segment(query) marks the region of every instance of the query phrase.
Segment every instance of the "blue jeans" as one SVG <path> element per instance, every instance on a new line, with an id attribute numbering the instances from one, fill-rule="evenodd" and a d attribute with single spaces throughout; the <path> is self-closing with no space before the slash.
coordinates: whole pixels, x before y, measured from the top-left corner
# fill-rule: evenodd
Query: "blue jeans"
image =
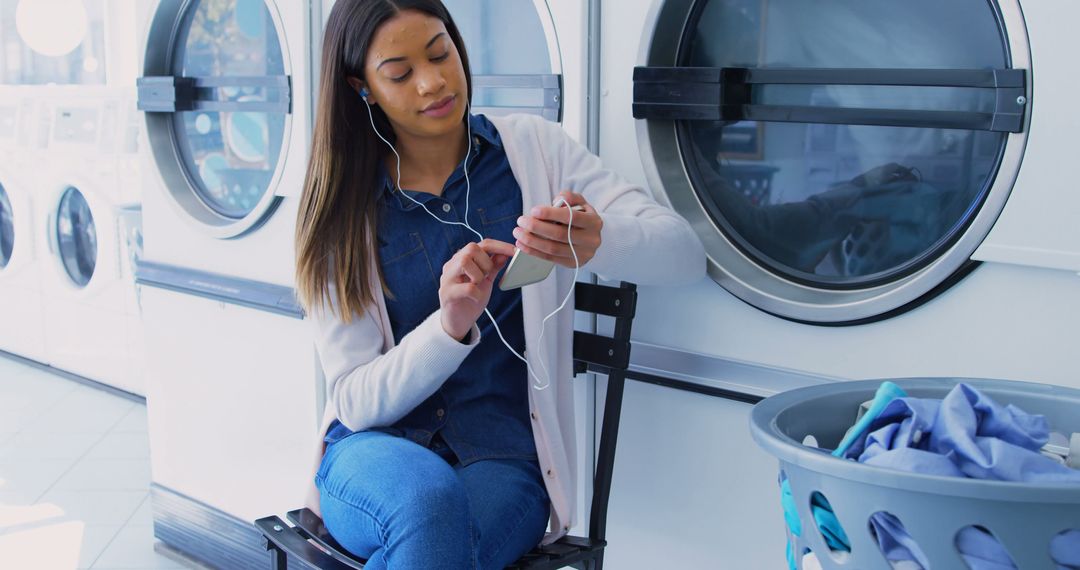
<path id="1" fill-rule="evenodd" d="M 430 450 L 405 438 L 379 432 L 359 432 L 330 445 L 316 476 L 323 521 L 330 534 L 351 553 L 367 559 L 367 570 L 474 569 L 502 569 L 536 546 L 544 535 L 549 517 L 549 500 L 537 461 L 517 459 L 488 459 L 462 466 L 444 444 L 436 442 Z"/>

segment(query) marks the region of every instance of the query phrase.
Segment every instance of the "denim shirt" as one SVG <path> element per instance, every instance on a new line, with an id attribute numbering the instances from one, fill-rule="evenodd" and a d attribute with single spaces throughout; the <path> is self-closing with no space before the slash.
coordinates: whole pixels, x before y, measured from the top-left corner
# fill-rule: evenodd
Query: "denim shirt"
<path id="1" fill-rule="evenodd" d="M 485 313 L 477 320 L 482 339 L 454 374 L 430 397 L 393 425 L 373 429 L 403 437 L 430 448 L 437 433 L 464 466 L 482 459 L 509 458 L 536 459 L 536 452 L 530 420 L 528 399 L 529 381 L 525 364 L 508 351 Z M 389 292 L 385 302 L 396 344 L 439 307 L 438 290 L 442 266 L 466 244 L 480 240 L 464 226 L 442 224 L 414 202 L 395 192 L 392 180 L 384 170 L 378 238 L 380 261 Z M 512 232 L 522 211 L 522 194 L 512 172 L 498 133 L 483 115 L 470 115 L 473 143 L 467 162 L 471 190 L 468 196 L 468 223 L 486 238 L 514 243 Z M 464 169 L 459 165 L 448 179 L 440 196 L 404 189 L 407 194 L 443 220 L 463 223 L 466 210 L 466 181 Z M 495 285 L 488 306 L 508 343 L 521 355 L 525 346 L 520 289 L 502 292 Z M 335 420 L 325 438 L 328 445 L 352 434 L 350 430 Z"/>

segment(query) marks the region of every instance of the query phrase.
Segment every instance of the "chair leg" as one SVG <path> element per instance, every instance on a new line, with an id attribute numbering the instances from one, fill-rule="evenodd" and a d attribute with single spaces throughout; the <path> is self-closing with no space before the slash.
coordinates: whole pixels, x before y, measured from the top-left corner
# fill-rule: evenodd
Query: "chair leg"
<path id="1" fill-rule="evenodd" d="M 601 551 L 600 553 L 592 558 L 585 560 L 573 565 L 572 567 L 578 570 L 602 570 L 602 564 L 603 552 Z"/>
<path id="2" fill-rule="evenodd" d="M 271 545 L 268 549 L 271 555 L 271 570 L 287 570 L 288 566 L 288 554 L 283 550 Z"/>

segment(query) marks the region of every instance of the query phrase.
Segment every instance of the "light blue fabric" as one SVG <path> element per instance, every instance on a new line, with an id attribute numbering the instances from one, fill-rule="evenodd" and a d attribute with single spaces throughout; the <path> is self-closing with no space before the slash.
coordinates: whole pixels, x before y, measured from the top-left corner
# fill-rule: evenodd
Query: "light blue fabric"
<path id="1" fill-rule="evenodd" d="M 1061 533 L 1051 541 L 1050 551 L 1052 558 L 1059 564 L 1061 569 L 1068 570 L 1080 570 L 1080 528 Z"/>
<path id="2" fill-rule="evenodd" d="M 931 568 L 925 555 L 906 531 L 897 517 L 888 513 L 875 513 L 870 520 L 870 525 L 873 535 L 876 539 L 881 551 L 889 562 L 912 561 L 917 563 L 923 568 Z"/>
<path id="3" fill-rule="evenodd" d="M 1002 406 L 966 384 L 959 384 L 942 400 L 903 398 L 893 401 L 872 424 L 866 439 L 853 445 L 846 456 L 864 463 L 905 471 L 984 479 L 1041 483 L 1080 483 L 1080 471 L 1071 469 L 1040 454 L 1039 450 L 1048 441 L 1049 427 L 1044 416 L 1026 413 L 1012 405 Z"/>
<path id="4" fill-rule="evenodd" d="M 789 481 L 782 473 L 780 480 L 781 492 L 781 503 L 784 513 L 785 520 L 791 533 L 798 537 L 802 534 L 801 523 L 792 494 Z"/>
<path id="5" fill-rule="evenodd" d="M 850 541 L 827 499 L 820 493 L 814 493 L 811 498 L 811 511 L 817 525 L 828 547 L 834 551 L 851 552 Z"/>
<path id="6" fill-rule="evenodd" d="M 907 395 L 905 391 L 892 382 L 884 381 L 878 389 L 867 412 L 849 429 L 832 455 L 842 457 L 847 449 L 862 437 L 873 421 L 885 408 L 893 400 Z M 843 528 L 826 499 L 821 494 L 816 494 L 812 497 L 811 506 L 812 513 L 818 527 L 830 548 L 837 551 L 850 552 L 850 542 Z M 796 536 L 801 536 L 801 523 L 787 478 L 781 474 L 780 482 L 781 490 L 781 503 L 789 530 Z M 796 569 L 792 547 L 789 540 L 786 552 L 790 570 Z"/>
<path id="7" fill-rule="evenodd" d="M 1038 483 L 1080 483 L 1080 473 L 1038 453 L 1048 440 L 1049 426 L 1044 416 L 1027 413 L 1012 405 L 1002 406 L 967 384 L 959 384 L 942 400 L 907 397 L 903 390 L 891 382 L 884 382 L 877 391 L 868 411 L 845 435 L 832 455 L 892 469 L 946 476 Z M 974 526 L 963 529 L 957 536 L 957 548 L 971 570 L 1016 570 L 1016 566 L 1004 546 L 987 530 Z M 887 513 L 876 513 L 869 522 L 883 554 L 892 562 L 913 562 L 924 568 L 930 568 L 927 558 L 896 517 Z M 830 549 L 850 552 L 850 542 L 827 500 L 819 493 L 811 499 L 811 512 Z M 1060 534 L 1051 544 L 1050 551 L 1060 570 L 1080 570 L 1080 529 Z M 788 480 L 782 473 L 780 483 L 785 519 L 792 534 L 800 537 L 802 530 Z M 790 540 L 786 554 L 790 570 L 797 568 Z"/>
<path id="8" fill-rule="evenodd" d="M 844 457 L 850 447 L 863 436 L 871 424 L 893 400 L 907 396 L 906 392 L 893 382 L 885 381 L 878 388 L 868 410 L 845 435 L 838 446 L 831 454 L 837 457 Z"/>
<path id="9" fill-rule="evenodd" d="M 872 423 L 865 439 L 853 443 L 845 456 L 867 464 L 905 471 L 949 476 L 1037 483 L 1080 483 L 1080 472 L 1064 466 L 1040 454 L 1039 449 L 1048 442 L 1049 426 L 1044 416 L 1027 413 L 1012 405 L 1002 406 L 967 384 L 959 384 L 942 400 L 903 398 L 892 401 Z M 957 547 L 971 570 L 1012 570 L 1016 567 L 1004 546 L 991 534 L 977 527 L 968 527 L 957 536 Z M 925 568 L 929 567 L 923 554 L 899 521 L 890 515 L 876 514 L 871 521 L 879 545 L 889 560 L 914 560 Z M 1067 561 L 1072 552 L 1080 552 L 1080 532 L 1061 536 L 1051 551 L 1063 570 L 1077 568 Z"/>
<path id="10" fill-rule="evenodd" d="M 802 529 L 801 524 L 791 490 L 789 481 L 784 473 L 781 471 L 779 479 L 779 483 L 781 490 L 781 504 L 783 511 L 786 524 L 790 533 L 797 537 L 801 535 Z M 786 550 L 786 557 L 788 564 L 789 570 L 797 570 L 797 568 L 790 536 L 787 541 Z"/>

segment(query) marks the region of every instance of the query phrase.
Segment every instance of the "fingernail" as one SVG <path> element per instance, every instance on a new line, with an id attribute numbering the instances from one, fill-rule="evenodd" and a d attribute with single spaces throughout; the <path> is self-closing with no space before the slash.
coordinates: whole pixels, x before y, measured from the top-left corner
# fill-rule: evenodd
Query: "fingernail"
<path id="1" fill-rule="evenodd" d="M 521 234 L 524 231 L 520 228 L 514 228 L 512 231 L 513 236 L 516 238 L 520 238 Z"/>
<path id="2" fill-rule="evenodd" d="M 524 226 L 526 219 L 523 215 L 517 219 L 517 224 L 522 227 L 524 227 Z"/>

